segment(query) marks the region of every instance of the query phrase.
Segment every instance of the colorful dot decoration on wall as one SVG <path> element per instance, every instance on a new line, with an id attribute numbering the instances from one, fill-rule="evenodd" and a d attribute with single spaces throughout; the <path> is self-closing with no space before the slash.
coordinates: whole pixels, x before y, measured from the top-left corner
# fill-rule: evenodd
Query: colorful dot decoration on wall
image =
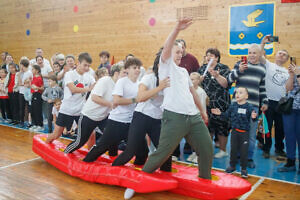
<path id="1" fill-rule="evenodd" d="M 76 14 L 78 11 L 78 6 L 76 4 L 73 9 L 73 10 Z"/>
<path id="2" fill-rule="evenodd" d="M 30 13 L 26 13 L 26 18 L 29 19 L 30 17 Z"/>
<path id="3" fill-rule="evenodd" d="M 150 3 L 153 3 L 157 0 L 149 0 Z"/>
<path id="4" fill-rule="evenodd" d="M 154 19 L 153 17 L 149 19 L 149 24 L 150 26 L 154 26 L 156 22 L 155 17 Z"/>
<path id="5" fill-rule="evenodd" d="M 29 36 L 30 34 L 30 30 L 28 28 L 26 31 L 26 35 Z"/>
<path id="6" fill-rule="evenodd" d="M 73 30 L 75 33 L 78 32 L 79 28 L 78 25 L 74 25 L 73 28 Z"/>

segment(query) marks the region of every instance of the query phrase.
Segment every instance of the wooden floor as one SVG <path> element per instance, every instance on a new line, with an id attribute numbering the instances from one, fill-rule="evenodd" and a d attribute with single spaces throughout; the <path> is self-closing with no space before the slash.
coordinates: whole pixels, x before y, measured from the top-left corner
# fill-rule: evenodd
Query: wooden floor
<path id="1" fill-rule="evenodd" d="M 26 131 L 3 126 L 0 125 L 0 200 L 34 200 L 36 199 L 45 200 L 116 200 L 123 199 L 124 188 L 87 182 L 77 178 L 72 177 L 60 171 L 43 160 L 33 153 L 31 149 L 33 133 Z M 296 184 L 292 184 L 276 181 L 261 177 L 249 177 L 249 182 L 253 185 L 251 193 L 243 195 L 240 199 L 261 200 L 275 199 L 278 200 L 295 200 L 300 199 L 300 186 Z M 137 200 L 191 200 L 194 199 L 166 192 L 160 192 L 149 194 L 138 194 L 132 199 Z M 63 140 L 66 144 L 70 141 Z"/>

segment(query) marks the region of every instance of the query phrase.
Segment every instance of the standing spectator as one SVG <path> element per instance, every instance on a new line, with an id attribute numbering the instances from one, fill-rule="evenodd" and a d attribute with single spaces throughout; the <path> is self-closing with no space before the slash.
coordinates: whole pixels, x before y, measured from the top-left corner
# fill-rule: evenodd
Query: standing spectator
<path id="1" fill-rule="evenodd" d="M 284 114 L 283 117 L 284 129 L 286 145 L 287 153 L 287 163 L 282 167 L 278 168 L 278 171 L 281 172 L 295 171 L 296 169 L 295 165 L 296 155 L 296 146 L 298 146 L 298 161 L 299 163 L 298 174 L 300 174 L 300 118 L 300 67 L 298 67 L 294 64 L 290 64 L 288 69 L 289 77 L 286 83 L 286 88 L 288 92 L 288 97 L 294 98 L 294 100 L 292 108 L 292 112 L 289 114 Z"/>
<path id="2" fill-rule="evenodd" d="M 4 68 L 8 73 L 9 71 L 9 64 L 14 63 L 12 55 L 8 54 L 7 53 L 5 60 L 5 62 L 2 66 L 3 70 Z M 19 67 L 16 63 L 15 65 L 16 67 L 16 71 L 19 71 Z"/>
<path id="3" fill-rule="evenodd" d="M 36 64 L 37 64 L 37 62 L 36 57 L 39 56 L 43 57 L 44 52 L 43 52 L 42 48 L 37 48 L 35 52 L 36 55 L 35 58 L 31 59 L 30 62 L 30 68 L 29 68 L 31 71 L 31 67 Z M 43 65 L 47 67 L 51 67 L 49 60 L 48 61 L 45 57 L 43 60 Z"/>
<path id="4" fill-rule="evenodd" d="M 63 90 L 57 84 L 57 78 L 55 75 L 51 75 L 49 78 L 49 87 L 45 89 L 42 95 L 42 99 L 47 103 L 47 107 L 48 111 L 47 110 L 48 128 L 48 132 L 51 133 L 52 133 L 53 124 L 52 126 L 53 117 L 52 114 L 53 104 L 56 99 L 62 99 L 63 95 Z"/>
<path id="5" fill-rule="evenodd" d="M 107 68 L 110 73 L 110 70 L 111 66 L 109 62 L 110 55 L 108 51 L 103 51 L 99 54 L 100 58 L 100 64 L 98 68 L 99 69 L 103 67 Z"/>
<path id="6" fill-rule="evenodd" d="M 12 63 L 10 63 L 9 66 L 9 72 L 5 80 L 5 87 L 7 88 L 8 92 L 9 99 L 10 109 L 12 113 L 12 125 L 15 125 L 19 124 L 19 101 L 18 82 L 18 77 L 19 77 L 17 73 L 16 64 Z"/>
<path id="7" fill-rule="evenodd" d="M 38 132 L 43 130 L 43 125 L 42 106 L 42 100 L 41 96 L 44 88 L 43 79 L 42 80 L 41 70 L 39 65 L 33 65 L 32 68 L 33 78 L 31 84 L 32 102 L 31 101 L 32 107 L 32 122 L 33 126 L 29 129 L 32 131 Z"/>
<path id="8" fill-rule="evenodd" d="M 31 112 L 32 114 L 31 104 L 32 100 L 31 85 L 31 81 L 33 80 L 29 79 L 26 79 L 24 82 L 24 98 L 26 102 L 26 104 L 28 108 L 28 123 L 27 128 L 33 127 L 32 126 L 32 117 L 30 116 L 32 116 Z"/>
<path id="9" fill-rule="evenodd" d="M 249 97 L 248 102 L 254 106 L 255 113 L 258 113 L 259 107 L 261 104 L 261 111 L 263 112 L 267 111 L 268 107 L 268 100 L 266 95 L 265 82 L 266 69 L 264 63 L 263 65 L 260 61 L 262 54 L 260 46 L 256 44 L 251 44 L 248 50 L 248 63 L 240 61 L 236 63 L 233 69 L 228 76 L 228 81 L 231 85 L 231 83 L 236 82 L 236 87 L 243 87 L 247 89 Z M 248 168 L 255 168 L 255 164 L 253 160 L 253 155 L 255 147 L 256 137 L 256 133 L 258 121 L 251 121 L 249 133 L 249 141 L 248 164 Z M 235 101 L 235 98 L 232 100 Z"/>
<path id="10" fill-rule="evenodd" d="M 6 57 L 8 54 L 8 52 L 5 52 L 1 53 L 1 66 L 0 64 L 1 68 L 3 65 L 6 65 L 5 60 L 6 62 Z"/>
<path id="11" fill-rule="evenodd" d="M 230 72 L 229 67 L 225 65 L 220 63 L 221 56 L 219 50 L 214 48 L 209 48 L 206 52 L 206 58 L 208 63 L 211 60 L 211 66 L 203 65 L 199 70 L 201 83 L 204 89 L 210 100 L 207 111 L 208 112 L 209 120 L 208 127 L 210 131 L 212 138 L 215 134 L 215 138 L 217 136 L 219 141 L 220 147 L 220 151 L 215 154 L 215 158 L 221 158 L 229 155 L 226 151 L 226 147 L 229 133 L 230 126 L 230 122 L 219 116 L 211 113 L 211 109 L 215 109 L 217 108 L 221 110 L 221 112 L 225 112 L 228 108 L 230 104 L 230 96 L 229 91 L 230 85 L 228 83 L 226 78 Z"/>
<path id="12" fill-rule="evenodd" d="M 183 57 L 182 55 L 181 61 L 179 65 L 179 66 L 184 68 L 187 69 L 188 73 L 191 74 L 193 72 L 197 72 L 200 66 L 199 65 L 198 61 L 195 56 L 194 56 L 186 51 L 186 43 L 183 39 L 179 39 L 175 41 L 179 42 L 182 46 L 183 52 Z"/>
<path id="13" fill-rule="evenodd" d="M 57 75 L 57 79 L 62 82 L 62 87 L 64 87 L 64 77 L 66 72 L 67 74 L 67 72 L 76 68 L 75 63 L 75 57 L 72 55 L 70 54 L 66 56 L 66 63 L 61 70 Z M 61 57 L 62 59 L 62 56 Z"/>
<path id="14" fill-rule="evenodd" d="M 20 123 L 20 127 L 24 127 L 24 123 L 25 111 L 26 102 L 24 96 L 25 89 L 24 82 L 29 79 L 31 81 L 33 76 L 32 72 L 28 69 L 29 65 L 29 60 L 27 59 L 22 59 L 20 62 L 20 70 L 18 80 L 19 78 L 19 107 Z"/>
<path id="15" fill-rule="evenodd" d="M 265 85 L 266 89 L 266 93 L 269 101 L 269 106 L 267 112 L 266 110 L 266 115 L 268 123 L 268 127 L 271 132 L 273 125 L 273 121 L 275 126 L 275 153 L 279 156 L 286 157 L 286 153 L 284 151 L 284 142 L 283 144 L 284 137 L 284 133 L 282 117 L 281 113 L 277 112 L 276 108 L 281 97 L 285 97 L 286 91 L 285 84 L 289 76 L 288 71 L 283 65 L 288 61 L 289 55 L 286 50 L 281 50 L 276 53 L 275 59 L 275 63 L 273 63 L 263 57 L 262 58 L 262 63 L 264 63 L 266 67 L 266 81 Z M 270 157 L 270 151 L 272 144 L 272 138 L 271 134 L 265 137 L 265 144 L 263 144 L 263 155 L 266 159 Z M 266 35 L 263 39 L 261 43 L 261 48 L 263 52 L 266 43 L 269 42 L 270 35 Z"/>
<path id="16" fill-rule="evenodd" d="M 10 110 L 10 107 L 8 97 L 7 88 L 5 88 L 5 79 L 7 75 L 7 73 L 5 69 L 0 69 L 0 108 L 1 110 L 2 118 L 4 121 L 5 122 L 9 122 L 12 118 Z"/>

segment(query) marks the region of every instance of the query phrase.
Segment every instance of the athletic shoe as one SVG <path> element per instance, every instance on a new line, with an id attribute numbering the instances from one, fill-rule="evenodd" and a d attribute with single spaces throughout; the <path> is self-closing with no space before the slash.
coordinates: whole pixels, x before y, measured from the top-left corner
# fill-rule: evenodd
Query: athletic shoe
<path id="1" fill-rule="evenodd" d="M 236 170 L 234 167 L 233 167 L 230 166 L 226 168 L 225 172 L 231 174 Z"/>
<path id="2" fill-rule="evenodd" d="M 263 157 L 267 159 L 270 158 L 270 153 L 269 152 L 265 152 L 264 150 L 263 155 Z"/>
<path id="3" fill-rule="evenodd" d="M 286 158 L 286 154 L 283 150 L 279 151 L 275 150 L 275 154 L 279 157 L 283 157 Z"/>
<path id="4" fill-rule="evenodd" d="M 198 163 L 198 157 L 197 156 L 190 162 L 197 163 Z"/>
<path id="5" fill-rule="evenodd" d="M 217 158 L 222 158 L 228 156 L 228 153 L 222 150 L 221 150 L 217 153 L 216 153 L 214 157 Z"/>
<path id="6" fill-rule="evenodd" d="M 34 125 L 29 128 L 30 131 L 34 131 L 35 128 L 36 130 L 37 126 Z"/>
<path id="7" fill-rule="evenodd" d="M 248 168 L 255 168 L 256 167 L 254 161 L 252 159 L 248 159 Z"/>
<path id="8" fill-rule="evenodd" d="M 124 198 L 125 200 L 129 200 L 130 199 L 134 196 L 135 192 L 133 189 L 127 188 L 126 189 L 124 193 Z"/>
<path id="9" fill-rule="evenodd" d="M 244 178 L 248 178 L 247 170 L 241 170 L 241 177 Z"/>
<path id="10" fill-rule="evenodd" d="M 187 161 L 192 162 L 193 162 L 194 158 L 197 157 L 196 153 L 194 152 L 190 155 L 189 156 L 187 159 Z"/>
<path id="11" fill-rule="evenodd" d="M 40 126 L 38 126 L 34 129 L 32 130 L 35 132 L 39 132 L 44 130 L 44 128 Z"/>
<path id="12" fill-rule="evenodd" d="M 178 161 L 178 157 L 174 156 L 172 156 L 172 161 Z"/>
<path id="13" fill-rule="evenodd" d="M 287 159 L 287 163 L 282 167 L 278 168 L 278 170 L 276 171 L 281 172 L 285 172 L 296 171 L 295 160 L 289 159 Z"/>

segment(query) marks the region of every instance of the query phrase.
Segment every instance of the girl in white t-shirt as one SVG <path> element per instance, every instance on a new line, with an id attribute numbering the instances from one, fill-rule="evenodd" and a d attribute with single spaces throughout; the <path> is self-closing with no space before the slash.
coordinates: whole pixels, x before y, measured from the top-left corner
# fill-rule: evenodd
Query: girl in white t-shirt
<path id="1" fill-rule="evenodd" d="M 139 83 L 139 87 L 137 99 L 138 104 L 133 115 L 133 119 L 129 129 L 128 140 L 126 148 L 118 157 L 112 164 L 112 166 L 117 166 L 124 165 L 128 162 L 136 155 L 136 158 L 134 164 L 139 165 L 143 165 L 147 158 L 148 153 L 148 149 L 145 137 L 147 133 L 156 148 L 158 145 L 159 139 L 161 126 L 162 110 L 160 107 L 163 101 L 163 95 L 161 91 L 165 88 L 169 86 L 169 78 L 159 81 L 158 74 L 158 70 L 159 60 L 161 53 L 160 51 L 155 59 L 153 68 L 153 72 L 144 76 Z M 171 171 L 171 158 L 169 158 L 161 168 L 161 170 L 166 171 Z"/>
<path id="2" fill-rule="evenodd" d="M 111 111 L 103 134 L 98 144 L 92 148 L 86 156 L 83 161 L 88 162 L 92 162 L 96 160 L 100 156 L 104 153 L 109 150 L 114 152 L 114 154 L 109 154 L 112 156 L 116 156 L 119 143 L 123 140 L 127 139 L 129 127 L 132 120 L 133 113 L 136 106 L 136 98 L 138 90 L 138 84 L 137 80 L 140 72 L 140 67 L 142 64 L 140 60 L 136 58 L 128 59 L 125 64 L 125 68 L 129 75 L 118 80 L 114 88 L 113 93 L 113 103 L 115 108 Z"/>

